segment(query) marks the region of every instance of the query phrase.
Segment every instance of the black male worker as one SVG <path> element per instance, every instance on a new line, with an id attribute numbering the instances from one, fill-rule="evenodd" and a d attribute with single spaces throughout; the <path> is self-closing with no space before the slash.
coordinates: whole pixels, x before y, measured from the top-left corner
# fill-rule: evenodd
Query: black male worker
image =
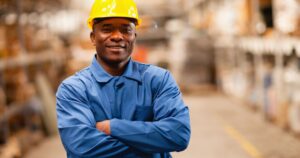
<path id="1" fill-rule="evenodd" d="M 187 148 L 190 137 L 190 124 L 189 111 L 182 99 L 181 93 L 176 83 L 168 71 L 155 66 L 136 62 L 131 59 L 131 54 L 133 50 L 136 38 L 136 26 L 141 25 L 136 6 L 133 0 L 96 0 L 93 6 L 88 20 L 88 24 L 91 29 L 90 37 L 93 45 L 95 46 L 96 53 L 90 66 L 78 72 L 61 83 L 57 92 L 57 112 L 59 132 L 64 146 L 66 150 L 68 158 L 170 158 L 173 151 L 181 151 Z"/>

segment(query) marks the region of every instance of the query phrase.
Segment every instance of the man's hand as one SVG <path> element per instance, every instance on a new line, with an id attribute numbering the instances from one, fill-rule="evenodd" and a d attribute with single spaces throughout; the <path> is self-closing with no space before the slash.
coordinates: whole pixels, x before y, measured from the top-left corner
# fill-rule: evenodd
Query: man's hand
<path id="1" fill-rule="evenodd" d="M 110 135 L 111 134 L 110 127 L 110 120 L 103 120 L 105 121 L 97 122 L 96 124 L 96 128 L 100 131 L 106 133 L 104 134 Z"/>

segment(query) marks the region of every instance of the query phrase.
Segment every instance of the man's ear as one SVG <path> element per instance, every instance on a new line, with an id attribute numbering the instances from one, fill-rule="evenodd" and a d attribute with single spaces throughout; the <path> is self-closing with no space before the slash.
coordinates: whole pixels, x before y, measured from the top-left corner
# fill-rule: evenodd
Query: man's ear
<path id="1" fill-rule="evenodd" d="M 94 31 L 91 31 L 90 36 L 91 41 L 94 47 L 96 45 L 95 38 L 95 36 Z"/>

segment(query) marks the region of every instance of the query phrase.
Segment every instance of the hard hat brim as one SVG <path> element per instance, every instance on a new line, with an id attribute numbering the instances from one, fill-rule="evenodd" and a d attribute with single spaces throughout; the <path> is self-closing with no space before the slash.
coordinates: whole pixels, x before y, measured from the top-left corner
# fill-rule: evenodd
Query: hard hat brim
<path id="1" fill-rule="evenodd" d="M 96 17 L 92 19 L 88 19 L 88 21 L 87 21 L 89 29 L 93 30 L 91 29 L 93 29 L 94 21 L 96 19 L 103 20 L 113 18 L 121 18 L 128 19 L 134 23 L 136 27 L 140 26 L 141 22 L 141 19 L 132 18 L 130 17 L 117 16 L 114 16 L 110 17 L 98 17 L 98 18 Z"/>

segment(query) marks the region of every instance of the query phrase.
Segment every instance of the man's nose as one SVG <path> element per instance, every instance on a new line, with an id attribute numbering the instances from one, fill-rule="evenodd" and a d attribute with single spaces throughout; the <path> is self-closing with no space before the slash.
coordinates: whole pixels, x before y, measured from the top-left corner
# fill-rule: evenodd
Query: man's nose
<path id="1" fill-rule="evenodd" d="M 111 36 L 111 40 L 117 42 L 123 40 L 123 34 L 119 31 L 121 30 L 117 30 L 117 29 L 113 31 Z"/>

